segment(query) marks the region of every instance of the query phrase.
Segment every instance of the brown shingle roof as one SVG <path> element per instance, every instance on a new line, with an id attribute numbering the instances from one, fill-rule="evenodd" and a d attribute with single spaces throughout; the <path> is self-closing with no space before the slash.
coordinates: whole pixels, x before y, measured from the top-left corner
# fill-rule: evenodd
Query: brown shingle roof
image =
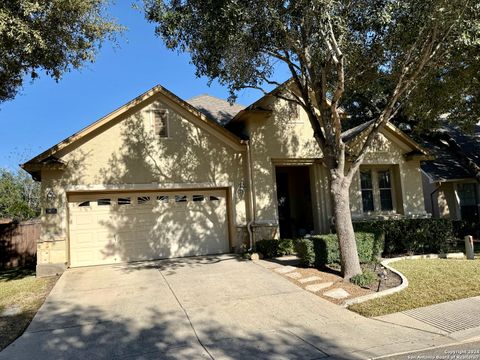
<path id="1" fill-rule="evenodd" d="M 196 108 L 205 115 L 217 121 L 219 124 L 224 125 L 229 121 L 239 112 L 245 108 L 245 106 L 238 104 L 231 104 L 227 101 L 207 94 L 203 94 L 194 97 L 186 101 Z"/>

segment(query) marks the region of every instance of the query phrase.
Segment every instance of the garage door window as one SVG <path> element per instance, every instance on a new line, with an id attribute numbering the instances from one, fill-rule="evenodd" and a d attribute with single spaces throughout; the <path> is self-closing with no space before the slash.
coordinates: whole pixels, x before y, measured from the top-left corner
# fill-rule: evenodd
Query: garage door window
<path id="1" fill-rule="evenodd" d="M 151 198 L 148 196 L 139 196 L 141 197 L 137 197 L 137 203 L 138 205 L 142 205 L 147 204 L 150 200 Z"/>
<path id="2" fill-rule="evenodd" d="M 90 201 L 85 201 L 80 203 L 77 205 L 80 207 L 89 207 L 90 205 Z"/>
<path id="3" fill-rule="evenodd" d="M 97 201 L 97 205 L 100 206 L 107 206 L 111 205 L 111 199 L 103 198 L 105 199 L 98 199 Z"/>
<path id="4" fill-rule="evenodd" d="M 169 201 L 169 196 L 167 195 L 159 195 L 161 196 L 157 196 L 157 200 L 162 203 L 168 203 Z"/>
<path id="5" fill-rule="evenodd" d="M 176 195 L 175 197 L 175 201 L 176 203 L 180 203 L 187 202 L 187 196 L 183 195 Z"/>
<path id="6" fill-rule="evenodd" d="M 130 197 L 127 197 L 123 198 L 118 198 L 117 203 L 119 205 L 130 205 L 131 203 L 131 199 Z"/>
<path id="7" fill-rule="evenodd" d="M 203 202 L 205 200 L 205 196 L 203 195 L 193 195 L 192 198 L 193 202 Z"/>
<path id="8" fill-rule="evenodd" d="M 220 199 L 218 197 L 214 196 L 211 196 L 209 197 L 210 201 L 219 201 Z"/>

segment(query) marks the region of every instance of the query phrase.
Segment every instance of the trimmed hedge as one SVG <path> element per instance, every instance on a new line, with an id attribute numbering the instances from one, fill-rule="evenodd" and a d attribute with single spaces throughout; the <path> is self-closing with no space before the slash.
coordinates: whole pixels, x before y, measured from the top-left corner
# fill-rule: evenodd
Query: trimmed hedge
<path id="1" fill-rule="evenodd" d="M 336 233 L 335 234 L 320 235 L 302 239 L 297 242 L 297 255 L 301 258 L 302 265 L 312 267 L 322 267 L 328 264 L 340 263 L 340 253 L 338 241 Z M 381 253 L 383 246 L 382 238 L 379 234 L 358 232 L 355 234 L 360 262 L 364 263 L 368 263 L 377 261 Z"/>
<path id="2" fill-rule="evenodd" d="M 451 243 L 454 238 L 452 221 L 447 219 L 436 219 L 427 218 L 423 219 L 401 219 L 362 221 L 353 223 L 355 231 L 372 232 L 383 235 L 385 244 L 384 249 L 384 255 L 388 256 L 396 254 L 415 253 L 435 253 L 448 251 Z"/>
<path id="3" fill-rule="evenodd" d="M 295 250 L 294 240 L 290 239 L 266 239 L 264 240 L 260 240 L 256 242 L 256 251 L 262 254 L 264 258 L 271 258 L 281 256 L 294 254 Z"/>

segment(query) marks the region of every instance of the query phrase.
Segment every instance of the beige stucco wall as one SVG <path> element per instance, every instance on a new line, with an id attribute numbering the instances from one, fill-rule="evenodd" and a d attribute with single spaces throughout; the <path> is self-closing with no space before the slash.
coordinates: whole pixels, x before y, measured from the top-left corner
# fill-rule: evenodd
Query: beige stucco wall
<path id="1" fill-rule="evenodd" d="M 250 135 L 253 167 L 254 189 L 256 200 L 256 217 L 261 222 L 277 222 L 278 216 L 278 206 L 276 196 L 275 165 L 309 165 L 311 174 L 313 211 L 314 215 L 314 226 L 316 232 L 324 233 L 330 230 L 332 211 L 328 183 L 328 175 L 327 170 L 321 163 L 322 153 L 313 138 L 313 131 L 305 112 L 300 109 L 298 118 L 294 118 L 288 108 L 285 101 L 277 100 L 263 105 L 273 110 L 272 115 L 266 120 L 251 119 L 247 120 L 247 131 Z M 422 189 L 422 183 L 419 160 L 405 161 L 404 154 L 413 150 L 389 131 L 385 130 L 383 134 L 379 134 L 366 156 L 363 164 L 376 168 L 391 168 L 393 176 L 394 195 L 394 202 L 397 211 L 387 215 L 397 214 L 402 216 L 417 217 L 426 215 Z M 356 174 L 351 187 L 351 202 L 352 216 L 357 219 L 366 217 L 362 210 L 362 206 L 359 174 Z M 376 216 L 381 214 L 370 214 Z"/>
<path id="2" fill-rule="evenodd" d="M 429 183 L 427 178 L 425 176 L 424 182 L 425 202 L 429 201 L 432 203 L 430 199 L 430 195 L 435 189 L 439 189 L 433 194 L 433 199 L 432 216 L 440 218 L 446 218 L 454 220 L 461 220 L 461 214 L 459 200 L 456 193 L 456 188 L 458 184 L 475 183 L 474 180 L 461 180 L 453 182 L 433 183 Z"/>
<path id="3" fill-rule="evenodd" d="M 256 206 L 256 218 L 259 223 L 278 224 L 278 208 L 276 192 L 275 165 L 288 164 L 288 160 L 297 159 L 321 159 L 321 152 L 313 138 L 313 131 L 304 111 L 298 111 L 298 118 L 290 110 L 285 101 L 271 101 L 264 105 L 272 110 L 272 114 L 268 119 L 258 118 L 249 119 L 246 124 L 251 144 L 252 173 L 254 181 L 254 191 Z M 258 238 L 261 238 L 274 235 L 278 237 L 278 231 L 273 234 L 270 228 L 258 231 Z M 319 174 L 322 170 L 318 169 L 319 165 L 307 163 L 303 163 L 316 168 L 315 173 Z M 324 186 L 317 180 L 315 188 L 323 192 Z M 321 208 L 323 202 L 314 198 L 315 206 Z M 321 179 L 317 175 L 314 180 Z"/>
<path id="4" fill-rule="evenodd" d="M 72 146 L 65 147 L 56 155 L 69 164 L 66 171 L 42 171 L 43 208 L 58 208 L 58 213 L 53 215 L 43 215 L 44 227 L 38 249 L 38 263 L 63 263 L 68 261 L 68 204 L 67 193 L 80 191 L 131 190 L 219 187 L 228 189 L 231 221 L 231 244 L 237 246 L 246 240 L 246 224 L 249 219 L 247 197 L 238 199 L 235 192 L 242 181 L 248 186 L 245 151 L 231 146 L 221 139 L 221 135 L 169 100 L 158 94 L 145 103 L 139 105 L 113 121 L 106 127 L 97 129 Z M 313 131 L 305 113 L 300 109 L 296 118 L 284 101 L 277 101 L 264 104 L 274 111 L 269 118 L 251 118 L 246 121 L 246 131 L 250 135 L 253 184 L 257 225 L 254 229 L 256 239 L 278 237 L 278 208 L 276 192 L 275 165 L 309 165 L 315 231 L 322 234 L 329 231 L 332 211 L 328 183 L 327 169 L 321 163 L 322 153 L 313 138 Z M 366 157 L 364 165 L 378 168 L 389 166 L 394 170 L 395 203 L 399 214 L 410 216 L 425 215 L 419 161 L 405 161 L 403 154 L 412 150 L 389 133 L 377 137 L 372 149 Z M 169 139 L 159 139 L 154 136 L 151 111 L 159 108 L 168 109 L 170 118 Z M 362 217 L 360 182 L 357 174 L 351 187 L 351 202 L 352 214 L 356 217 Z M 47 203 L 44 196 L 49 188 L 58 196 L 53 202 Z"/>
<path id="5" fill-rule="evenodd" d="M 392 176 L 393 203 L 395 211 L 388 213 L 381 213 L 371 214 L 372 216 L 383 215 L 393 215 L 395 214 L 410 217 L 420 217 L 426 215 L 422 188 L 422 177 L 420 167 L 420 162 L 417 160 L 406 160 L 404 155 L 413 149 L 401 141 L 389 130 L 385 129 L 376 137 L 363 162 L 361 167 L 377 170 L 390 169 Z M 361 218 L 366 216 L 362 210 L 360 177 L 358 172 L 353 179 L 350 191 L 352 215 L 355 218 Z"/>
<path id="6" fill-rule="evenodd" d="M 192 188 L 219 187 L 228 189 L 230 204 L 231 227 L 230 231 L 232 245 L 238 246 L 236 236 L 241 241 L 245 235 L 241 231 L 238 235 L 235 226 L 245 226 L 247 217 L 245 200 L 236 197 L 236 189 L 244 179 L 244 157 L 245 153 L 226 144 L 219 135 L 168 100 L 159 95 L 110 123 L 108 127 L 100 129 L 87 136 L 72 148 L 67 147 L 56 154 L 68 164 L 67 171 L 42 171 L 42 185 L 44 196 L 49 188 L 56 194 L 57 198 L 51 203 L 44 203 L 44 208 L 57 208 L 59 213 L 52 215 L 43 214 L 44 225 L 39 246 L 39 262 L 67 262 L 68 214 L 68 204 L 67 193 L 72 191 L 130 189 L 128 190 L 170 189 L 184 187 Z M 169 138 L 159 138 L 154 135 L 152 109 L 167 109 L 169 113 Z"/>

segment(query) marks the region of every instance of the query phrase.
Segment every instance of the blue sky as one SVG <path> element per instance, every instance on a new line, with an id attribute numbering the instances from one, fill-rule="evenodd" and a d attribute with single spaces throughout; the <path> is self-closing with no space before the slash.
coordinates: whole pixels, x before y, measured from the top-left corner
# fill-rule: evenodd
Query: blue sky
<path id="1" fill-rule="evenodd" d="M 159 83 L 185 100 L 202 93 L 207 93 L 222 98 L 227 98 L 229 92 L 217 84 L 208 87 L 206 78 L 195 78 L 195 69 L 189 62 L 189 54 L 180 54 L 167 50 L 160 38 L 155 37 L 153 25 L 147 23 L 140 11 L 132 8 L 130 0 L 120 0 L 110 8 L 110 12 L 120 23 L 128 28 L 124 35 L 119 39 L 119 49 L 107 43 L 101 48 L 96 62 L 85 66 L 82 70 L 69 72 L 58 83 L 44 76 L 32 83 L 26 82 L 24 87 L 14 100 L 0 104 L 0 120 L 2 136 L 0 143 L 0 167 L 16 169 L 18 164 L 30 158 L 60 141 Z M 257 91 L 244 91 L 239 93 L 238 102 L 247 106 L 262 95 Z"/>

